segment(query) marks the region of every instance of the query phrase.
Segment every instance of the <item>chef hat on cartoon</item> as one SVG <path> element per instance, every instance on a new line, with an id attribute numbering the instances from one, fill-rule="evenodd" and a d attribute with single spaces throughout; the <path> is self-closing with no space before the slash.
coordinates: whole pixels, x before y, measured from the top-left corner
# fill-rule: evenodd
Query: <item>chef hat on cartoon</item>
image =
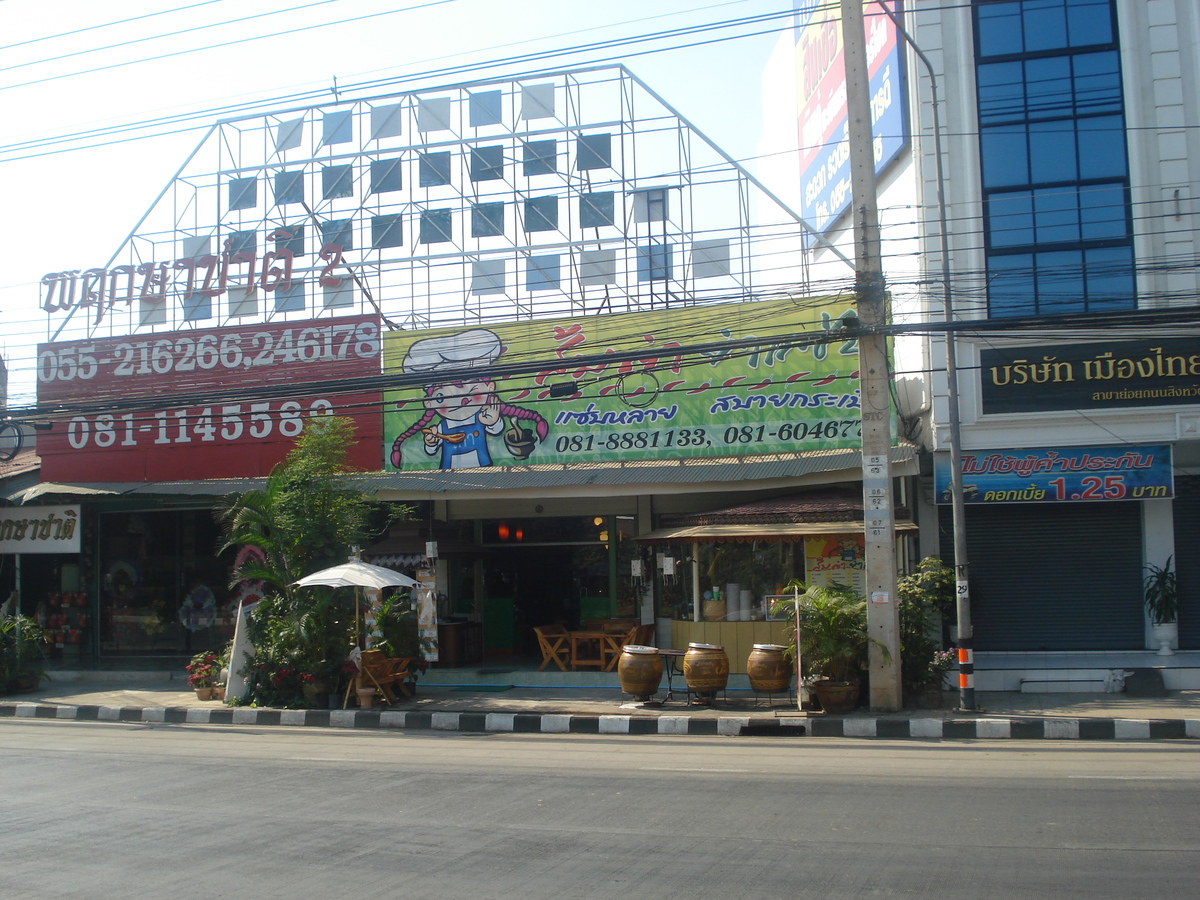
<path id="1" fill-rule="evenodd" d="M 483 368 L 495 362 L 502 354 L 502 345 L 498 336 L 486 329 L 474 329 L 455 334 L 418 340 L 410 346 L 402 365 L 403 371 L 407 373 L 429 373 L 447 370 Z"/>

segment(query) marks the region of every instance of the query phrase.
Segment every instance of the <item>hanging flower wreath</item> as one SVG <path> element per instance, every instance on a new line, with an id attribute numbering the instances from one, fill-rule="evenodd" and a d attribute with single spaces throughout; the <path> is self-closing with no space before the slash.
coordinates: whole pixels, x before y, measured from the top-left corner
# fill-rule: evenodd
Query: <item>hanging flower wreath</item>
<path id="1" fill-rule="evenodd" d="M 190 631 L 197 631 L 211 626 L 216 618 L 216 599 L 211 589 L 202 584 L 191 591 L 181 605 L 178 616 L 181 624 Z"/>
<path id="2" fill-rule="evenodd" d="M 227 608 L 231 613 L 236 614 L 239 608 L 249 608 L 262 599 L 264 595 L 265 582 L 261 580 L 244 580 L 239 583 L 239 589 L 230 599 Z M 249 561 L 261 564 L 266 562 L 266 557 L 262 550 L 251 545 L 244 545 L 238 550 L 233 567 L 233 571 L 236 576 Z"/>
<path id="3" fill-rule="evenodd" d="M 104 579 L 104 586 L 105 592 L 122 602 L 128 602 L 135 597 L 137 588 L 141 581 L 141 577 L 137 567 L 134 563 L 126 560 L 118 560 L 111 565 Z"/>

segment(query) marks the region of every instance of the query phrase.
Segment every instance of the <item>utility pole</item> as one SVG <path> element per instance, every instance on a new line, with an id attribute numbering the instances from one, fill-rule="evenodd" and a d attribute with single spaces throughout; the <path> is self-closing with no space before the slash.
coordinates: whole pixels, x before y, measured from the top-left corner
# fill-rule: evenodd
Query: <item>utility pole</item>
<path id="1" fill-rule="evenodd" d="M 899 613 L 896 592 L 896 550 L 890 457 L 891 437 L 890 377 L 885 336 L 871 330 L 887 323 L 886 297 L 878 216 L 869 81 L 862 0 L 841 0 L 841 18 L 846 86 L 855 254 L 857 311 L 865 333 L 859 337 L 860 382 L 868 634 L 873 640 L 869 650 L 870 708 L 889 712 L 902 707 L 900 671 Z"/>

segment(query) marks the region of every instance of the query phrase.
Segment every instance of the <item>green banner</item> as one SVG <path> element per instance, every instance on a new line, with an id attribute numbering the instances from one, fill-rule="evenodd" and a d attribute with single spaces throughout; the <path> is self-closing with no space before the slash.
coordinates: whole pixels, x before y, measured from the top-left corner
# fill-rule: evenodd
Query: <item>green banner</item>
<path id="1" fill-rule="evenodd" d="M 861 445 L 857 343 L 853 340 L 811 340 L 840 327 L 841 317 L 854 314 L 848 299 L 812 298 L 522 322 L 496 326 L 388 333 L 384 338 L 384 372 L 425 377 L 420 386 L 385 393 L 385 467 L 403 470 L 709 457 L 857 447 Z M 496 368 L 529 367 L 529 374 L 498 375 Z"/>

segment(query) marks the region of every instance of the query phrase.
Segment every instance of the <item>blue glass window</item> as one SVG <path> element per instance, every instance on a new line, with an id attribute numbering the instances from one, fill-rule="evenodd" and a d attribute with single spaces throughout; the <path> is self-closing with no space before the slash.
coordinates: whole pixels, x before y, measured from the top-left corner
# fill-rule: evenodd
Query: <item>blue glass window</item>
<path id="1" fill-rule="evenodd" d="M 448 209 L 427 210 L 421 210 L 420 217 L 419 242 L 425 244 L 452 241 L 452 210 Z"/>
<path id="2" fill-rule="evenodd" d="M 280 205 L 304 202 L 304 171 L 284 171 L 274 174 L 275 204 Z"/>
<path id="3" fill-rule="evenodd" d="M 671 245 L 659 243 L 651 243 L 638 246 L 637 251 L 637 268 L 639 281 L 667 280 L 671 278 L 672 272 L 672 249 Z"/>
<path id="4" fill-rule="evenodd" d="M 403 246 L 402 214 L 388 214 L 372 216 L 372 247 L 377 249 Z"/>
<path id="5" fill-rule="evenodd" d="M 249 178 L 239 178 L 231 179 L 228 183 L 228 205 L 230 210 L 253 208 L 257 205 L 257 178 L 251 177 Z"/>
<path id="6" fill-rule="evenodd" d="M 286 226 L 275 230 L 272 235 L 274 239 L 276 251 L 286 250 L 291 252 L 295 258 L 305 255 L 305 226 L 300 224 Z"/>
<path id="7" fill-rule="evenodd" d="M 523 173 L 526 177 L 547 174 L 551 174 L 557 171 L 557 140 L 544 140 L 542 141 L 531 141 L 524 144 Z"/>
<path id="8" fill-rule="evenodd" d="M 504 175 L 504 146 L 497 145 L 471 149 L 469 169 L 470 179 L 475 182 L 502 179 Z"/>
<path id="9" fill-rule="evenodd" d="M 580 195 L 579 203 L 580 227 L 588 228 L 614 225 L 615 205 L 614 192 L 593 192 Z"/>
<path id="10" fill-rule="evenodd" d="M 524 227 L 525 232 L 539 232 L 556 230 L 558 226 L 558 196 L 548 196 L 525 199 L 524 208 L 525 218 Z"/>
<path id="11" fill-rule="evenodd" d="M 485 203 L 473 204 L 471 212 L 471 231 L 472 237 L 498 236 L 504 234 L 504 209 L 505 205 L 502 201 Z"/>
<path id="12" fill-rule="evenodd" d="M 372 160 L 370 169 L 371 177 L 371 193 L 383 193 L 399 191 L 402 189 L 401 160 L 397 158 Z"/>
<path id="13" fill-rule="evenodd" d="M 450 151 L 439 151 L 419 154 L 419 187 L 428 187 L 450 184 Z"/>
<path id="14" fill-rule="evenodd" d="M 353 196 L 353 165 L 333 165 L 322 167 L 322 193 L 324 199 L 331 199 L 344 198 Z"/>
<path id="15" fill-rule="evenodd" d="M 611 134 L 602 133 L 589 135 L 580 135 L 577 142 L 577 154 L 576 165 L 578 170 L 590 170 L 611 167 Z"/>
<path id="16" fill-rule="evenodd" d="M 332 243 L 338 245 L 344 250 L 353 250 L 353 220 L 349 219 L 324 221 L 319 224 L 322 235 L 322 244 Z"/>
<path id="17" fill-rule="evenodd" d="M 529 256 L 526 262 L 526 285 L 528 290 L 533 291 L 558 289 L 560 285 L 560 257 L 556 255 Z"/>
<path id="18" fill-rule="evenodd" d="M 502 96 L 499 90 L 470 93 L 469 98 L 469 124 L 473 127 L 478 127 L 497 124 L 501 123 L 502 105 Z"/>
<path id="19" fill-rule="evenodd" d="M 975 0 L 978 102 L 987 263 L 989 312 L 992 316 L 1045 315 L 1135 307 L 1135 299 L 1122 88 L 1112 0 Z"/>

